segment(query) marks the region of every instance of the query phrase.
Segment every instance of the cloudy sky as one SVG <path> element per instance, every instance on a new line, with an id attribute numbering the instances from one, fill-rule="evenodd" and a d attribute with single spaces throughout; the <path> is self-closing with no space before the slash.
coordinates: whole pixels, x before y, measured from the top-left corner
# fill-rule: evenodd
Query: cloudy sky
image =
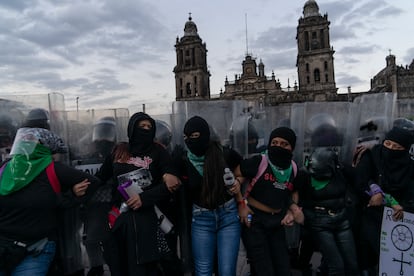
<path id="1" fill-rule="evenodd" d="M 0 96 L 6 94 L 44 94 L 55 92 L 64 94 L 67 109 L 76 109 L 76 98 L 79 97 L 79 109 L 121 107 L 135 109 L 145 103 L 147 107 L 166 106 L 175 99 L 175 84 L 173 71 L 176 61 L 174 44 L 177 36 L 181 37 L 190 11 L 202 39 L 207 45 L 208 53 L 207 60 L 211 76 L 210 80 L 211 94 L 218 94 L 224 86 L 225 76 L 234 81 L 234 74 L 241 74 L 241 65 L 247 50 L 265 64 L 265 73 L 270 76 L 272 71 L 285 87 L 297 80 L 296 61 L 296 27 L 306 1 L 244 0 L 157 0 L 1 0 L 0 5 Z M 370 79 L 385 66 L 385 58 L 390 49 L 397 59 L 397 64 L 410 64 L 414 57 L 414 42 L 412 18 L 414 11 L 414 1 L 404 0 L 318 0 L 321 15 L 327 12 L 330 22 L 331 44 L 334 48 L 336 82 L 340 92 L 345 92 L 347 86 L 351 86 L 353 91 L 365 91 L 369 89 Z"/>

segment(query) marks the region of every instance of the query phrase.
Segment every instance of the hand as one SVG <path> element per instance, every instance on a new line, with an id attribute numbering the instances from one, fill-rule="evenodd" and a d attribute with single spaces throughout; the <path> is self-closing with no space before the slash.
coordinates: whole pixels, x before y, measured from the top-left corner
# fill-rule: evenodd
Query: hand
<path id="1" fill-rule="evenodd" d="M 250 227 L 251 223 L 251 216 L 250 219 L 248 217 L 253 215 L 254 213 L 248 206 L 244 204 L 240 204 L 238 210 L 239 215 L 240 219 L 240 222 L 244 224 L 248 227 Z"/>
<path id="2" fill-rule="evenodd" d="M 403 219 L 404 214 L 403 211 L 404 211 L 402 206 L 398 204 L 396 205 L 391 206 L 394 211 L 393 216 L 392 216 L 394 221 L 398 221 L 402 219 Z"/>
<path id="3" fill-rule="evenodd" d="M 372 195 L 369 201 L 368 206 L 368 207 L 375 206 L 381 206 L 383 203 L 383 197 L 382 193 L 377 193 L 373 195 Z"/>
<path id="4" fill-rule="evenodd" d="M 241 188 L 240 181 L 236 179 L 237 180 L 233 182 L 235 183 L 230 187 L 228 191 L 232 194 L 234 195 L 238 194 L 241 190 L 239 189 Z"/>
<path id="5" fill-rule="evenodd" d="M 229 168 L 225 168 L 223 176 L 224 184 L 228 187 L 233 185 L 235 181 L 235 178 L 233 173 Z"/>
<path id="6" fill-rule="evenodd" d="M 282 219 L 281 224 L 281 225 L 288 226 L 293 226 L 295 221 L 294 218 L 294 216 L 291 210 L 288 210 L 284 218 Z"/>
<path id="7" fill-rule="evenodd" d="M 90 183 L 91 182 L 87 179 L 84 179 L 84 180 L 74 185 L 72 188 L 73 193 L 78 197 L 82 196 L 86 194 L 86 191 Z"/>
<path id="8" fill-rule="evenodd" d="M 180 182 L 179 178 L 174 175 L 167 173 L 166 172 L 163 176 L 163 180 L 165 183 L 168 189 L 171 193 L 176 191 L 179 187 L 181 184 L 181 180 Z"/>
<path id="9" fill-rule="evenodd" d="M 294 221 L 299 224 L 303 224 L 305 219 L 304 215 L 302 211 L 302 208 L 300 207 L 296 204 L 292 204 L 289 208 L 289 209 L 292 213 L 294 218 Z"/>
<path id="10" fill-rule="evenodd" d="M 142 206 L 142 202 L 139 195 L 137 194 L 136 194 L 132 196 L 126 201 L 126 203 L 131 209 L 136 210 Z"/>

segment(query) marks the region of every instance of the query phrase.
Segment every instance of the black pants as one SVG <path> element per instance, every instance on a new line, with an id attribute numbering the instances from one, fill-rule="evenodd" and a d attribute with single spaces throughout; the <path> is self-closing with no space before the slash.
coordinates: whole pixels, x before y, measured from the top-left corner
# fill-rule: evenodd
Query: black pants
<path id="1" fill-rule="evenodd" d="M 346 276 L 359 275 L 359 269 L 357 261 L 355 245 L 351 227 L 346 215 L 344 208 L 342 211 L 335 213 L 329 213 L 326 211 L 305 211 L 306 217 L 309 221 L 312 233 L 317 243 L 325 261 L 330 275 Z"/>
<path id="2" fill-rule="evenodd" d="M 244 226 L 242 230 L 242 236 L 246 249 L 254 270 L 254 275 L 267 276 L 290 276 L 289 253 L 285 236 L 285 231 L 284 227 L 280 225 L 280 221 L 283 219 L 284 213 L 282 212 L 278 214 L 272 215 L 260 212 L 255 210 L 255 214 L 250 227 L 248 228 Z"/>

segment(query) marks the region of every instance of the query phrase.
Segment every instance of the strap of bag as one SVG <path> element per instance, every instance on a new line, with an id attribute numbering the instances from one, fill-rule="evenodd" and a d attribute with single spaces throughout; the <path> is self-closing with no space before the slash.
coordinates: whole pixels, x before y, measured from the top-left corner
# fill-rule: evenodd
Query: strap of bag
<path id="1" fill-rule="evenodd" d="M 265 171 L 267 167 L 268 164 L 266 156 L 262 154 L 261 156 L 262 158 L 260 163 L 258 169 L 256 176 L 252 179 L 247 188 L 243 197 L 245 199 L 248 197 L 251 191 L 258 180 Z"/>
<path id="2" fill-rule="evenodd" d="M 55 193 L 58 194 L 61 192 L 61 186 L 56 174 L 53 160 L 46 168 L 46 171 L 48 179 Z"/>

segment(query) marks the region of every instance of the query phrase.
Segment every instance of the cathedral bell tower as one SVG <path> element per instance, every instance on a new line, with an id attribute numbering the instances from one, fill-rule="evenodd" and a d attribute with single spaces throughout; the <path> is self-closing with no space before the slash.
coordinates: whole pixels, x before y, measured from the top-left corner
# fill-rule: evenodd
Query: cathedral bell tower
<path id="1" fill-rule="evenodd" d="M 327 14 L 321 16 L 318 5 L 315 0 L 308 0 L 305 4 L 303 10 L 303 17 L 299 18 L 299 23 L 297 29 L 297 44 L 298 48 L 297 65 L 299 84 L 299 91 L 302 93 L 336 93 L 337 90 L 335 82 L 333 57 L 334 51 L 330 45 L 329 28 L 330 23 Z"/>
<path id="2" fill-rule="evenodd" d="M 185 23 L 184 36 L 180 38 L 177 37 L 175 46 L 176 50 L 177 64 L 173 71 L 175 73 L 176 93 L 176 100 L 191 100 L 210 99 L 210 86 L 209 81 L 210 73 L 207 67 L 207 52 L 206 45 L 199 36 L 197 30 L 197 26 L 192 20 L 190 12 L 189 20 Z"/>

